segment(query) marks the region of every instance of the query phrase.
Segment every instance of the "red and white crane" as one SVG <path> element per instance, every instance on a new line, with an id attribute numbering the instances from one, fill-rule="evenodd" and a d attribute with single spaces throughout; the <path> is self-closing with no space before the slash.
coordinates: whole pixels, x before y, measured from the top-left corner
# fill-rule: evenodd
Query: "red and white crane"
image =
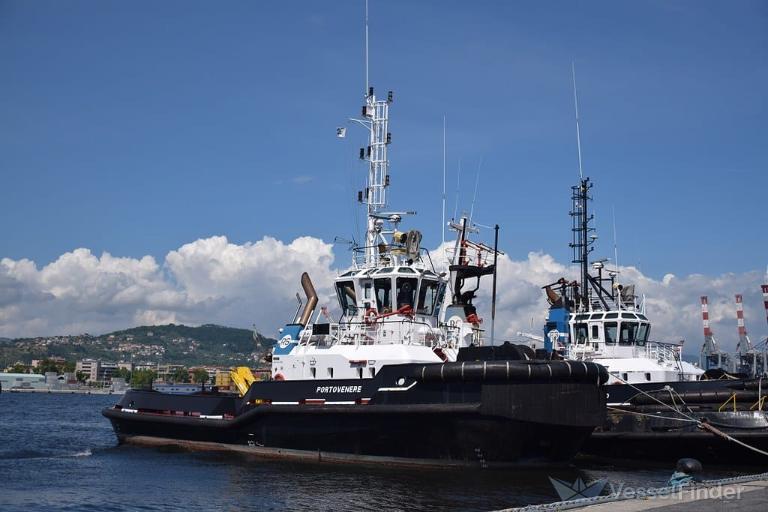
<path id="1" fill-rule="evenodd" d="M 737 351 L 741 356 L 751 352 L 753 347 L 747 333 L 744 320 L 743 301 L 741 294 L 735 294 L 736 307 L 736 311 L 738 331 L 739 340 L 737 344 Z"/>
<path id="2" fill-rule="evenodd" d="M 704 336 L 704 343 L 700 355 L 700 365 L 703 370 L 717 369 L 721 369 L 727 372 L 731 371 L 730 364 L 730 359 L 727 353 L 721 352 L 715 339 L 710 324 L 710 320 L 708 306 L 708 296 L 701 296 L 701 307 Z"/>

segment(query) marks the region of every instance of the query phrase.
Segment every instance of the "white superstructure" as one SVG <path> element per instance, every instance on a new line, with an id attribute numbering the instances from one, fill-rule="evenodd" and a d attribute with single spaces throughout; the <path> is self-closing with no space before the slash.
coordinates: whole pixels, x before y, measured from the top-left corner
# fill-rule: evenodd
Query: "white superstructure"
<path id="1" fill-rule="evenodd" d="M 365 245 L 353 247 L 352 267 L 336 278 L 335 286 L 341 317 L 336 321 L 331 320 L 324 308 L 315 315 L 317 297 L 306 273 L 301 279 L 307 299 L 306 305 L 284 329 L 272 355 L 272 379 L 279 380 L 365 379 L 374 377 L 384 365 L 408 363 L 437 363 L 455 361 L 460 347 L 484 345 L 484 331 L 472 302 L 481 277 L 494 272 L 496 249 L 467 240 L 470 229 L 466 217 L 450 224 L 458 235 L 449 262 L 450 274 L 436 272 L 429 252 L 420 246 L 422 234 L 416 230 L 400 230 L 402 218 L 415 212 L 387 211 L 386 191 L 390 182 L 387 149 L 392 137 L 388 131 L 392 92 L 385 101 L 377 100 L 372 87 L 367 90 L 361 118 L 352 120 L 369 130 L 369 146 L 360 150 L 360 158 L 368 161 L 368 176 L 365 190 L 358 193 L 358 200 L 367 206 Z"/>

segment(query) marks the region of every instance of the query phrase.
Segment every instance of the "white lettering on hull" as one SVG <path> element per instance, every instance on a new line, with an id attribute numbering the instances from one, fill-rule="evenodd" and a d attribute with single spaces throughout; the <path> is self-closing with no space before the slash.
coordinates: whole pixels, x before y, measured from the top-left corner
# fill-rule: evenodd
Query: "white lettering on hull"
<path id="1" fill-rule="evenodd" d="M 317 386 L 316 393 L 358 393 L 362 391 L 362 386 L 354 385 L 348 386 Z"/>

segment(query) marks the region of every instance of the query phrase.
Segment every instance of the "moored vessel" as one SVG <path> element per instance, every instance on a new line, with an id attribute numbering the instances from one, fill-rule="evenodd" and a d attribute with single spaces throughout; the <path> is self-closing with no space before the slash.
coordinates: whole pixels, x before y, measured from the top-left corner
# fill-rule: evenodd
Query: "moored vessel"
<path id="1" fill-rule="evenodd" d="M 542 344 L 544 352 L 554 359 L 600 363 L 608 370 L 606 419 L 585 444 L 584 453 L 614 458 L 650 459 L 672 461 L 684 457 L 693 457 L 708 463 L 765 463 L 768 450 L 768 414 L 764 411 L 765 393 L 760 379 L 735 378 L 723 373 L 719 379 L 711 379 L 702 369 L 681 359 L 682 344 L 654 341 L 650 336 L 652 321 L 645 309 L 645 297 L 638 297 L 634 285 L 621 282 L 619 268 L 607 269 L 605 260 L 589 261 L 595 239 L 588 207 L 592 182 L 583 177 L 572 189 L 572 206 L 574 263 L 579 265 L 579 280 L 562 279 L 543 287 L 550 306 L 544 329 L 544 336 L 534 337 Z M 709 331 L 704 300 L 705 335 Z"/>

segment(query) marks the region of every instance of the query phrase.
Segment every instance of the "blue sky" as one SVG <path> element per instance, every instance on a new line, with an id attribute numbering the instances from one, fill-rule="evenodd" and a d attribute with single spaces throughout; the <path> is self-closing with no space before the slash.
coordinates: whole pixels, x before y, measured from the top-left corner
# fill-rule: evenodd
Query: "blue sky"
<path id="1" fill-rule="evenodd" d="M 417 209 L 428 247 L 439 242 L 442 116 L 448 116 L 448 210 L 452 214 L 458 161 L 463 168 L 460 204 L 469 209 L 478 164 L 483 159 L 475 218 L 483 224 L 501 223 L 501 245 L 514 258 L 525 258 L 529 251 L 543 251 L 569 261 L 569 187 L 578 176 L 569 63 L 576 61 L 581 113 L 584 169 L 594 180 L 601 255 L 611 255 L 611 207 L 616 210 L 620 259 L 650 275 L 757 271 L 765 268 L 768 240 L 765 232 L 768 155 L 768 5 L 764 2 L 537 2 L 371 1 L 371 82 L 380 93 L 394 89 L 391 206 Z M 29 258 L 41 266 L 78 247 L 125 257 L 153 256 L 159 260 L 184 243 L 218 234 L 240 244 L 270 235 L 287 242 L 303 234 L 327 240 L 354 235 L 354 200 L 366 172 L 355 156 L 365 133 L 352 127 L 347 141 L 336 140 L 334 128 L 359 111 L 363 93 L 362 1 L 180 2 L 71 1 L 0 1 L 0 61 L 4 70 L 0 105 L 0 174 L 3 182 L 0 257 Z M 347 252 L 338 247 L 336 264 L 347 264 Z"/>

